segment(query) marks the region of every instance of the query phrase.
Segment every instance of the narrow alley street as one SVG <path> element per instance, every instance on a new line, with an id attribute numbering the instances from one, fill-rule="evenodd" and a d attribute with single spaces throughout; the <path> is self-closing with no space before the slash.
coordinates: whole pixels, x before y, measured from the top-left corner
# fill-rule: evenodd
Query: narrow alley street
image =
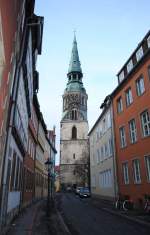
<path id="1" fill-rule="evenodd" d="M 113 234 L 118 235 L 146 235 L 150 234 L 150 229 L 136 223 L 131 222 L 123 218 L 119 218 L 119 217 L 111 214 L 103 210 L 98 209 L 93 206 L 90 202 L 91 199 L 85 198 L 87 199 L 81 199 L 77 196 L 73 194 L 69 193 L 59 194 L 58 205 L 59 203 L 59 209 L 61 213 L 63 218 L 65 219 L 65 223 L 67 224 L 69 229 L 73 235 L 109 235 Z"/>
<path id="2" fill-rule="evenodd" d="M 72 193 L 56 193 L 56 199 L 55 206 L 51 210 L 50 217 L 46 217 L 46 212 L 47 204 L 45 199 L 36 203 L 22 211 L 22 213 L 13 221 L 8 230 L 7 235 L 113 235 L 150 235 L 150 226 L 141 225 L 135 222 L 119 216 L 105 211 L 101 204 L 99 209 L 93 205 L 90 198 L 82 199 Z"/>

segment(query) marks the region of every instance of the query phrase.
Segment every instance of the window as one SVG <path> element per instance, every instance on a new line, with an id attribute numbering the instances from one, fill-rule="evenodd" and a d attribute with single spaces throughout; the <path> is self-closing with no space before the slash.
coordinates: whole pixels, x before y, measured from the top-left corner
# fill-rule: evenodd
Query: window
<path id="1" fill-rule="evenodd" d="M 128 164 L 127 162 L 126 162 L 122 164 L 123 174 L 124 185 L 125 184 L 129 184 L 129 177 Z"/>
<path id="2" fill-rule="evenodd" d="M 107 188 L 113 187 L 112 186 L 112 174 L 111 169 L 106 170 L 104 171 L 99 173 L 99 181 L 100 187 Z"/>
<path id="3" fill-rule="evenodd" d="M 102 147 L 101 145 L 101 161 L 103 161 L 104 155 L 103 145 Z"/>
<path id="4" fill-rule="evenodd" d="M 77 120 L 77 110 L 72 110 L 71 115 L 71 119 L 73 120 Z"/>
<path id="5" fill-rule="evenodd" d="M 112 138 L 110 138 L 108 143 L 109 149 L 109 156 L 112 156 L 113 152 L 113 147 Z"/>
<path id="6" fill-rule="evenodd" d="M 77 128 L 74 126 L 72 129 L 72 139 L 77 139 Z"/>
<path id="7" fill-rule="evenodd" d="M 129 120 L 129 124 L 130 136 L 131 143 L 135 143 L 137 141 L 137 137 L 136 124 L 134 119 L 133 118 L 130 122 Z"/>
<path id="8" fill-rule="evenodd" d="M 101 163 L 100 162 L 100 153 L 98 148 L 97 150 L 97 164 Z"/>
<path id="9" fill-rule="evenodd" d="M 133 67 L 133 63 L 132 58 L 127 65 L 127 69 L 128 73 L 132 70 Z"/>
<path id="10" fill-rule="evenodd" d="M 105 153 L 104 155 L 106 155 L 103 157 L 107 158 L 108 154 L 108 150 L 107 143 L 105 143 L 104 147 Z"/>
<path id="11" fill-rule="evenodd" d="M 126 105 L 129 106 L 133 101 L 132 92 L 130 87 L 125 93 L 126 97 Z"/>
<path id="12" fill-rule="evenodd" d="M 10 186 L 10 191 L 13 191 L 14 189 L 15 177 L 16 163 L 16 152 L 14 152 L 13 155 L 12 164 L 11 173 Z"/>
<path id="13" fill-rule="evenodd" d="M 148 67 L 148 76 L 150 82 L 150 64 Z"/>
<path id="14" fill-rule="evenodd" d="M 121 96 L 117 101 L 117 109 L 118 113 L 121 113 L 123 110 L 123 104 Z"/>
<path id="15" fill-rule="evenodd" d="M 76 80 L 76 74 L 73 74 L 73 80 Z"/>
<path id="16" fill-rule="evenodd" d="M 134 159 L 136 160 L 133 160 L 133 168 L 134 182 L 137 183 L 141 183 L 140 167 L 140 161 L 138 159 Z"/>
<path id="17" fill-rule="evenodd" d="M 119 129 L 120 134 L 120 138 L 121 148 L 124 148 L 126 146 L 126 142 L 125 129 L 126 128 L 122 127 Z"/>
<path id="18" fill-rule="evenodd" d="M 102 121 L 102 125 L 103 133 L 105 133 L 107 128 L 106 125 L 106 121 L 105 117 Z"/>
<path id="19" fill-rule="evenodd" d="M 146 168 L 147 174 L 147 178 L 150 183 L 150 156 L 146 156 L 145 159 Z"/>
<path id="20" fill-rule="evenodd" d="M 73 154 L 73 159 L 75 159 L 75 154 Z"/>
<path id="21" fill-rule="evenodd" d="M 144 111 L 141 115 L 141 121 L 143 133 L 144 138 L 145 137 L 150 135 L 150 119 L 149 114 L 147 109 L 146 111 Z"/>
<path id="22" fill-rule="evenodd" d="M 150 48 L 150 35 L 147 39 L 148 48 Z"/>
<path id="23" fill-rule="evenodd" d="M 119 77 L 119 84 L 124 78 L 124 71 L 123 71 L 119 74 L 118 79 Z"/>
<path id="24" fill-rule="evenodd" d="M 137 63 L 143 56 L 143 50 L 142 46 L 137 50 L 136 55 Z"/>
<path id="25" fill-rule="evenodd" d="M 143 94 L 145 90 L 144 81 L 144 79 L 142 75 L 141 77 L 137 79 L 136 84 L 137 95 L 139 96 Z"/>

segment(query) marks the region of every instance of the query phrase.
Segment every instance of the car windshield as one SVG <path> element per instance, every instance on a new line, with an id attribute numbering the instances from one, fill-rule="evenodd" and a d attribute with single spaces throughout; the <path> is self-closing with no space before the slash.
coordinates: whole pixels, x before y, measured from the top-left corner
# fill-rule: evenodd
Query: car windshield
<path id="1" fill-rule="evenodd" d="M 89 192 L 89 189 L 88 188 L 84 188 L 80 190 L 83 192 Z"/>

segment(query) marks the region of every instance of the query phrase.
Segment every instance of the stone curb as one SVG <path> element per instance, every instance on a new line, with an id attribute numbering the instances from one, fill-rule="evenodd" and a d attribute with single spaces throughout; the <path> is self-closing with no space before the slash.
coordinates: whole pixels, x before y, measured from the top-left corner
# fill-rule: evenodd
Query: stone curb
<path id="1" fill-rule="evenodd" d="M 101 209 L 111 214 L 124 218 L 130 220 L 130 221 L 135 222 L 142 225 L 149 227 L 150 227 L 150 223 L 137 219 L 130 216 L 119 213 L 116 212 L 106 208 L 98 208 Z"/>
<path id="2" fill-rule="evenodd" d="M 68 227 L 64 221 L 64 220 L 61 214 L 57 209 L 56 207 L 56 212 L 61 225 L 66 235 L 71 235 L 71 232 L 70 232 Z"/>

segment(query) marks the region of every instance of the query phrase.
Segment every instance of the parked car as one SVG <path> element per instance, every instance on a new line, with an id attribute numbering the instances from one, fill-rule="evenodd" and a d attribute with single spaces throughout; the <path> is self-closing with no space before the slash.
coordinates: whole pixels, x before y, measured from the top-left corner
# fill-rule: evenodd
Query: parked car
<path id="1" fill-rule="evenodd" d="M 78 195 L 79 195 L 80 189 L 84 188 L 82 187 L 76 187 L 75 194 Z"/>
<path id="2" fill-rule="evenodd" d="M 66 190 L 67 192 L 71 192 L 72 190 L 71 186 L 67 186 Z"/>
<path id="3" fill-rule="evenodd" d="M 79 192 L 79 196 L 82 198 L 86 198 L 91 196 L 91 194 L 89 188 L 85 187 L 83 188 L 81 188 Z"/>

